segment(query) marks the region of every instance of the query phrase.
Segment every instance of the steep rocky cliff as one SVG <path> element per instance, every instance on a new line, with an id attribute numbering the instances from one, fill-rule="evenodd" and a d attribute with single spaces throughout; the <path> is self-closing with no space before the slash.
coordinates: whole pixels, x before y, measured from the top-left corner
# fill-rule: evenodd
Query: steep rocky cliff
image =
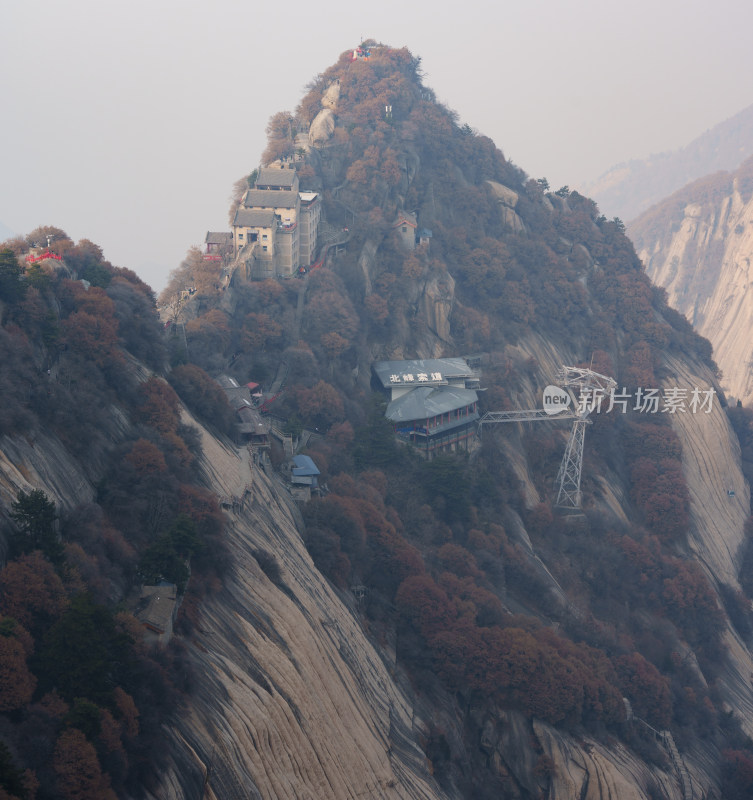
<path id="1" fill-rule="evenodd" d="M 330 223 L 348 225 L 351 236 L 344 253 L 330 259 L 331 272 L 312 275 L 298 301 L 298 325 L 332 381 L 347 395 L 366 390 L 373 359 L 431 357 L 483 349 L 490 369 L 483 379 L 506 408 L 534 408 L 560 366 L 599 357 L 633 387 L 639 375 L 667 391 L 717 386 L 704 348 L 650 290 L 617 225 L 599 220 L 595 206 L 580 195 L 546 195 L 483 140 L 451 124 L 414 79 L 415 64 L 406 53 L 385 48 L 366 63 L 340 58 L 302 102 L 318 144 L 308 159 Z M 332 573 L 333 585 L 323 582 L 300 540 L 300 526 L 281 486 L 258 472 L 243 507 L 232 511 L 229 527 L 237 570 L 219 595 L 206 600 L 191 638 L 191 660 L 196 669 L 195 701 L 172 721 L 173 763 L 164 775 L 164 796 L 190 795 L 201 781 L 218 796 L 305 797 L 538 797 L 569 799 L 717 796 L 720 782 L 718 760 L 691 722 L 658 723 L 644 704 L 654 727 L 619 705 L 620 739 L 538 719 L 495 701 L 497 687 L 486 697 L 461 684 L 453 689 L 410 653 L 405 637 L 419 634 L 385 622 L 383 614 L 358 607 L 340 573 Z M 664 584 L 655 582 L 656 563 L 639 580 L 647 589 L 605 614 L 586 586 L 593 580 L 595 595 L 613 593 L 598 583 L 599 558 L 622 558 L 626 540 L 648 541 L 636 524 L 636 466 L 626 466 L 605 421 L 585 468 L 586 516 L 575 520 L 554 518 L 561 544 L 553 545 L 534 520 L 551 506 L 550 482 L 542 477 L 538 445 L 560 454 L 568 430 L 561 425 L 531 442 L 527 431 L 489 434 L 479 460 L 503 458 L 523 498 L 500 515 L 508 545 L 492 587 L 510 620 L 520 614 L 627 659 L 630 636 L 645 637 L 642 649 L 670 675 L 676 696 L 708 696 L 733 714 L 748 735 L 753 692 L 745 676 L 753 672 L 749 643 L 724 615 L 715 637 L 724 654 L 711 669 L 703 644 L 667 621 L 691 600 L 688 594 L 673 612 L 654 605 L 680 579 L 695 582 L 713 619 L 723 609 L 723 591 L 736 593 L 750 502 L 737 442 L 718 394 L 710 413 L 669 415 L 659 421 L 671 423 L 687 493 L 685 540 L 663 544 Z M 434 236 L 415 249 L 393 233 L 392 220 L 411 209 Z M 205 437 L 208 463 L 225 464 L 211 479 L 240 487 L 243 460 L 220 456 Z M 271 549 L 284 569 L 277 585 L 259 571 L 253 548 Z M 406 533 L 432 560 L 439 554 L 416 530 L 415 509 Z M 450 532 L 427 511 L 437 541 L 468 542 L 462 534 Z M 381 578 L 363 579 L 367 566 L 353 563 L 353 581 L 365 580 L 376 599 Z M 335 333 L 340 355 L 332 362 L 318 344 Z M 301 403 L 283 400 L 283 413 L 308 413 Z M 682 562 L 692 578 L 671 577 Z M 631 634 L 615 619 L 627 611 Z M 517 568 L 525 575 L 522 587 L 513 585 Z M 477 510 L 479 528 L 492 530 Z M 326 447 L 311 454 L 332 458 Z"/>
<path id="2" fill-rule="evenodd" d="M 748 161 L 733 173 L 719 173 L 689 185 L 638 218 L 629 228 L 629 232 L 652 280 L 666 289 L 670 303 L 684 314 L 701 334 L 710 340 L 714 348 L 714 356 L 723 374 L 722 383 L 732 396 L 747 405 L 753 398 L 753 345 L 750 334 L 753 324 L 753 278 L 750 273 L 753 254 L 753 197 L 752 188 L 753 162 Z"/>
<path id="3" fill-rule="evenodd" d="M 410 52 L 374 46 L 367 62 L 347 54 L 315 81 L 297 114 L 320 131 L 297 167 L 320 198 L 332 238 L 325 265 L 299 281 L 207 281 L 177 334 L 151 332 L 170 348 L 171 370 L 155 356 L 149 368 L 167 374 L 183 402 L 161 378 L 122 354 L 125 338 L 149 352 L 115 276 L 108 291 L 62 281 L 47 306 L 59 308 L 66 337 L 58 347 L 34 294 L 14 309 L 16 326 L 27 326 L 36 373 L 9 359 L 21 340 L 15 327 L 0 334 L 14 378 L 0 422 L 9 431 L 0 442 L 0 497 L 6 518 L 20 490 L 43 489 L 66 514 L 61 537 L 71 564 L 56 562 L 71 595 L 85 587 L 113 606 L 124 602 L 147 574 L 173 572 L 188 584 L 171 646 L 153 655 L 139 709 L 164 742 L 149 755 L 134 748 L 144 770 L 117 785 L 123 797 L 307 799 L 352 798 L 563 800 L 721 800 L 728 787 L 743 791 L 753 732 L 753 617 L 744 573 L 750 494 L 708 346 L 650 283 L 619 223 L 602 218 L 593 202 L 574 192 L 547 193 L 433 99 Z M 562 365 L 576 365 L 614 376 L 636 407 L 592 413 L 585 440 L 581 508 L 555 508 L 552 487 L 572 423 L 560 419 L 488 429 L 467 448 L 426 462 L 396 439 L 369 384 L 373 360 L 469 355 L 480 365 L 481 410 L 535 409 Z M 271 464 L 232 442 L 218 427 L 229 407 L 216 399 L 217 387 L 201 369 L 263 384 L 289 450 L 298 434 L 321 472 L 322 493 L 306 504 L 295 502 L 285 477 L 283 449 L 271 447 Z M 76 725 L 116 779 L 128 772 L 106 749 L 129 718 L 111 703 L 107 742 L 92 723 L 92 705 L 61 711 L 59 699 L 32 694 L 2 717 L 1 736 L 20 719 L 11 756 L 24 765 L 27 726 L 56 712 L 60 740 Z M 640 410 L 637 399 L 646 388 L 713 398 L 705 410 Z M 95 315 L 112 302 L 118 320 L 103 358 Z M 169 708 L 147 713 L 162 700 L 151 683 L 162 670 L 174 682 Z M 100 551 L 120 530 L 129 541 L 121 544 L 122 575 Z M 48 797 L 65 776 L 58 741 L 55 777 L 36 765 Z M 207 532 L 210 547 L 193 544 L 182 513 L 188 510 Z M 414 241 L 399 221 L 413 214 L 420 234 Z M 104 582 L 83 547 L 95 552 L 110 583 Z M 140 642 L 138 626 L 120 617 Z M 0 637 L 16 629 L 5 619 Z"/>
<path id="4" fill-rule="evenodd" d="M 250 465 L 248 450 L 230 450 L 203 432 L 203 448 L 213 490 L 242 497 L 242 504 L 228 515 L 228 534 L 234 568 L 221 587 L 203 607 L 190 640 L 190 659 L 198 681 L 188 713 L 170 721 L 167 731 L 174 742 L 171 766 L 165 765 L 164 787 L 153 795 L 162 798 L 216 797 L 221 798 L 377 797 L 430 798 L 440 796 L 418 742 L 426 723 L 415 717 L 405 684 L 388 651 L 379 654 L 367 636 L 351 595 L 338 595 L 315 568 L 300 537 L 300 513 L 281 480 Z M 282 574 L 273 583 L 253 557 L 259 549 L 273 553 Z"/>
<path id="5" fill-rule="evenodd" d="M 242 497 L 241 505 L 225 512 L 232 567 L 221 587 L 203 602 L 191 632 L 183 635 L 194 679 L 190 697 L 163 725 L 170 753 L 160 765 L 160 784 L 148 793 L 153 798 L 376 798 L 460 798 L 468 795 L 452 783 L 440 785 L 432 775 L 424 749 L 433 723 L 442 718 L 448 737 L 463 736 L 461 721 L 451 710 L 432 707 L 431 688 L 411 686 L 388 642 L 375 643 L 351 593 L 336 591 L 315 568 L 300 537 L 300 513 L 281 481 L 252 464 L 247 449 L 230 446 L 201 428 L 205 482 L 219 497 Z M 618 742 L 608 743 L 583 734 L 575 736 L 517 714 L 490 706 L 473 711 L 483 732 L 479 746 L 494 773 L 504 779 L 514 797 L 545 795 L 558 800 L 641 800 L 652 797 L 685 798 L 673 763 L 649 764 Z M 717 489 L 709 475 L 721 470 L 744 488 L 735 466 L 736 446 L 720 410 L 708 417 L 709 426 L 688 423 L 685 433 L 691 477 L 697 546 L 710 571 L 726 583 L 747 496 L 727 509 L 714 506 Z M 80 467 L 51 439 L 38 439 L 32 450 L 21 439 L 4 439 L 2 481 L 4 503 L 23 486 L 42 487 L 62 505 L 89 500 L 93 490 Z M 749 652 L 736 639 L 733 663 L 737 673 L 729 678 L 731 707 L 753 710 L 753 694 L 745 678 L 753 669 Z M 709 789 L 703 757 L 684 753 L 684 763 L 698 791 Z M 270 580 L 253 555 L 261 549 L 273 554 L 280 567 L 280 576 Z M 566 356 L 532 340 L 525 351 L 553 362 Z M 681 364 L 673 363 L 676 375 L 692 383 L 700 377 Z M 197 421 L 184 412 L 184 422 L 197 426 Z M 704 445 L 713 436 L 713 449 Z"/>
<path id="6" fill-rule="evenodd" d="M 424 750 L 433 723 L 442 718 L 448 737 L 463 737 L 460 718 L 437 707 L 407 680 L 389 642 L 375 642 L 351 592 L 336 592 L 313 565 L 300 536 L 300 513 L 281 480 L 252 464 L 248 450 L 221 442 L 200 426 L 204 483 L 219 497 L 243 498 L 226 516 L 232 568 L 220 588 L 203 602 L 191 632 L 184 635 L 193 676 L 191 696 L 163 726 L 170 745 L 169 758 L 160 765 L 160 786 L 149 793 L 154 798 L 353 798 L 358 797 L 447 798 L 468 796 L 455 785 L 436 783 Z M 475 711 L 483 736 L 479 744 L 493 772 L 518 789 L 508 796 L 534 796 L 541 791 L 558 800 L 643 800 L 661 787 L 664 798 L 684 798 L 677 772 L 670 760 L 662 766 L 648 764 L 622 745 L 568 733 L 490 705 Z M 720 583 L 735 583 L 735 558 L 749 502 L 747 488 L 738 470 L 739 449 L 719 406 L 707 417 L 676 417 L 684 447 L 684 464 L 692 496 L 694 549 L 711 576 Z M 91 500 L 94 491 L 81 466 L 52 438 L 39 436 L 32 447 L 22 439 L 3 440 L 2 492 L 7 505 L 20 487 L 41 487 L 63 507 Z M 753 670 L 750 653 L 731 628 L 727 633 L 731 655 L 724 679 L 726 697 L 746 725 L 753 716 L 753 694 L 747 677 Z M 545 373 L 573 355 L 533 336 L 520 351 L 537 359 Z M 670 359 L 666 381 L 690 386 L 710 378 L 701 367 Z M 709 787 L 702 755 L 685 752 L 684 764 L 697 787 Z M 273 555 L 280 567 L 280 576 L 270 580 L 253 556 L 261 549 Z M 604 486 L 619 492 L 619 479 L 612 474 Z M 613 513 L 612 500 L 603 493 L 603 513 Z M 518 398 L 522 404 L 536 402 L 525 390 Z M 735 500 L 727 499 L 728 484 L 739 489 Z M 199 425 L 184 411 L 184 423 Z M 542 754 L 550 761 L 542 773 Z M 565 599 L 568 587 L 557 587 Z"/>

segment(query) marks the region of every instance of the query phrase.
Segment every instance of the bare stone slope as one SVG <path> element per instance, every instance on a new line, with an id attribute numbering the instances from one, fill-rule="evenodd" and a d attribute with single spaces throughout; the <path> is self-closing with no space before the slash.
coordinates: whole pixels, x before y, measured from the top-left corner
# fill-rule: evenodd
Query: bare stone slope
<path id="1" fill-rule="evenodd" d="M 639 218 L 628 229 L 651 280 L 667 289 L 669 302 L 686 316 L 699 333 L 710 340 L 714 349 L 714 357 L 723 374 L 723 386 L 733 397 L 748 405 L 753 399 L 753 339 L 750 335 L 753 325 L 753 273 L 750 268 L 753 255 L 753 198 L 750 185 L 753 164 L 749 160 L 735 174 L 722 173 L 689 186 Z"/>
<path id="2" fill-rule="evenodd" d="M 424 800 L 464 797 L 456 787 L 437 783 L 421 746 L 428 733 L 432 710 L 403 677 L 390 648 L 372 643 L 350 594 L 339 595 L 314 567 L 299 533 L 297 508 L 281 482 L 249 463 L 248 455 L 202 431 L 204 482 L 227 504 L 227 534 L 233 565 L 220 588 L 204 600 L 198 625 L 184 639 L 195 676 L 193 692 L 165 725 L 171 756 L 162 764 L 161 783 L 151 795 L 162 800 L 193 798 L 263 798 L 267 800 L 363 798 L 406 798 Z M 500 774 L 507 774 L 532 795 L 548 786 L 531 754 L 544 753 L 553 767 L 549 796 L 561 800 L 646 800 L 657 785 L 672 800 L 684 798 L 673 764 L 649 765 L 623 746 L 572 735 L 499 709 L 489 715 L 480 745 Z M 676 419 L 685 452 L 685 470 L 691 492 L 694 529 L 692 548 L 705 569 L 719 583 L 735 583 L 736 556 L 749 495 L 739 472 L 739 454 L 722 410 L 717 406 L 709 416 Z M 89 501 L 93 490 L 83 470 L 55 439 L 40 436 L 32 447 L 22 439 L 4 439 L 0 461 L 0 488 L 8 501 L 20 487 L 42 488 L 62 504 Z M 729 667 L 721 679 L 726 697 L 744 720 L 753 719 L 753 692 L 747 678 L 753 671 L 750 653 L 732 631 L 728 631 Z M 668 362 L 669 380 L 693 385 L 711 377 L 684 363 Z M 702 757 L 684 753 L 685 765 L 696 786 L 709 788 Z M 280 579 L 271 580 L 253 557 L 260 548 L 273 555 L 280 567 Z M 531 339 L 524 347 L 547 363 L 563 359 L 548 343 Z M 724 488 L 731 482 L 740 496 L 729 502 Z"/>
<path id="3" fill-rule="evenodd" d="M 279 480 L 249 466 L 244 450 L 234 452 L 203 432 L 207 481 L 221 495 L 244 496 L 242 506 L 228 513 L 228 534 L 234 565 L 221 590 L 203 603 L 201 623 L 187 640 L 198 682 L 189 706 L 167 726 L 173 755 L 156 798 L 201 797 L 199 786 L 206 785 L 207 797 L 312 798 L 450 798 L 464 796 L 451 787 L 437 785 L 419 743 L 429 728 L 417 702 L 386 649 L 378 651 L 370 641 L 351 598 L 338 595 L 313 566 L 296 526 L 297 510 Z M 552 761 L 555 776 L 550 795 L 560 800 L 607 798 L 639 800 L 650 797 L 650 786 L 661 786 L 667 797 L 680 800 L 683 791 L 671 764 L 664 769 L 647 765 L 622 746 L 575 738 L 540 722 L 531 725 L 517 714 L 498 711 L 490 721 L 483 746 L 491 759 L 531 793 L 543 788 L 535 764 L 525 761 L 532 740 Z M 723 411 L 717 406 L 709 417 L 679 429 L 688 454 L 686 468 L 691 489 L 699 559 L 716 580 L 734 582 L 734 556 L 742 528 L 747 491 L 736 465 L 737 454 Z M 738 707 L 753 708 L 753 696 L 741 676 L 753 672 L 749 651 L 729 632 L 736 668 L 725 680 Z M 718 492 L 730 476 L 742 488 L 740 501 L 725 508 L 711 501 L 705 487 Z M 253 555 L 258 548 L 272 553 L 281 565 L 282 578 L 277 586 L 261 570 Z M 709 379 L 675 363 L 676 379 L 690 383 Z M 717 441 L 706 462 L 696 462 L 694 454 L 710 437 Z M 708 785 L 701 766 L 686 757 L 686 765 L 698 785 Z M 556 358 L 545 343 L 529 342 L 529 349 L 544 358 Z"/>

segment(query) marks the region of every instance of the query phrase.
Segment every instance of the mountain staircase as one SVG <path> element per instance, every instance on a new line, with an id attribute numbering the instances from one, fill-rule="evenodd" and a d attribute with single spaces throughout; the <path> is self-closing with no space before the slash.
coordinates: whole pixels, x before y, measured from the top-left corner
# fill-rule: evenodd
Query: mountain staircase
<path id="1" fill-rule="evenodd" d="M 350 239 L 350 231 L 330 225 L 326 223 L 321 223 L 319 228 L 318 237 L 320 244 L 326 247 L 339 246 L 344 244 Z"/>
<path id="2" fill-rule="evenodd" d="M 293 436 L 285 433 L 281 425 L 275 420 L 269 419 L 270 433 L 276 437 L 281 442 L 285 454 L 286 460 L 292 460 L 296 448 L 293 443 Z"/>
<path id="3" fill-rule="evenodd" d="M 661 740 L 669 754 L 678 777 L 682 792 L 683 800 L 693 800 L 693 791 L 689 773 L 681 756 L 677 748 L 670 730 L 665 730 L 660 733 Z"/>
<path id="4" fill-rule="evenodd" d="M 297 343 L 300 339 L 302 327 L 303 311 L 304 311 L 306 290 L 307 290 L 308 281 L 304 279 L 299 287 L 294 325 L 293 335 L 292 339 L 293 343 Z"/>
<path id="5" fill-rule="evenodd" d="M 664 748 L 667 752 L 674 768 L 682 793 L 683 800 L 694 800 L 694 796 L 691 778 L 683 759 L 677 748 L 671 731 L 667 730 L 658 731 L 644 720 L 634 715 L 630 701 L 623 697 L 626 711 L 627 721 L 637 722 L 653 736 Z"/>
<path id="6" fill-rule="evenodd" d="M 269 395 L 276 395 L 280 393 L 283 387 L 288 374 L 289 366 L 286 361 L 281 361 L 278 367 L 275 379 L 270 388 Z"/>
<path id="7" fill-rule="evenodd" d="M 356 218 L 361 214 L 343 201 L 339 199 L 339 191 L 347 185 L 347 181 L 343 184 L 334 188 L 331 192 L 331 200 L 337 203 L 344 208 L 346 215 L 350 213 L 354 225 L 356 220 Z M 347 215 L 345 218 L 347 223 Z"/>

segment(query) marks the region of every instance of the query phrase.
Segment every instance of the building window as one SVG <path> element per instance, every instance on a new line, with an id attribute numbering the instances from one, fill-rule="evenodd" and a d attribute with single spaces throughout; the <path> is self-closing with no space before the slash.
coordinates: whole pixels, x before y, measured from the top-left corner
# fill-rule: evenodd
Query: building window
<path id="1" fill-rule="evenodd" d="M 402 231 L 403 233 L 407 233 L 407 226 L 402 226 Z"/>
<path id="2" fill-rule="evenodd" d="M 267 245 L 263 245 L 263 251 L 266 252 L 267 252 L 268 248 Z"/>
<path id="3" fill-rule="evenodd" d="M 244 238 L 244 234 L 243 233 L 239 233 L 238 235 L 238 239 L 242 239 Z"/>
<path id="4" fill-rule="evenodd" d="M 265 241 L 268 239 L 268 235 L 267 234 L 263 234 L 262 236 L 262 240 Z"/>

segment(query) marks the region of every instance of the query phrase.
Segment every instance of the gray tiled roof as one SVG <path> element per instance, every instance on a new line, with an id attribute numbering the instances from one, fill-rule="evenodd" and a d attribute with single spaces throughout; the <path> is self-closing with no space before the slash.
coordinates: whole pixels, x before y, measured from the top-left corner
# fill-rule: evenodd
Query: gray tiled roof
<path id="1" fill-rule="evenodd" d="M 257 409 L 245 405 L 236 411 L 243 424 L 250 427 L 246 427 L 246 432 L 254 432 L 260 434 L 265 434 L 269 432 L 269 425 L 261 416 Z"/>
<path id="2" fill-rule="evenodd" d="M 464 358 L 459 357 L 449 358 L 375 362 L 371 367 L 385 389 L 395 386 L 408 385 L 419 385 L 423 383 L 435 385 L 449 381 L 476 377 Z M 432 376 L 438 372 L 441 376 L 441 380 L 432 380 Z M 405 374 L 413 377 L 413 381 L 402 379 Z M 400 380 L 396 381 L 390 380 L 393 375 L 399 376 Z M 428 379 L 419 381 L 418 375 L 424 375 Z"/>
<path id="3" fill-rule="evenodd" d="M 435 387 L 425 386 L 418 387 L 394 400 L 388 405 L 385 416 L 392 421 L 396 423 L 430 418 L 468 406 L 477 401 L 479 395 L 473 390 L 445 386 Z"/>
<path id="4" fill-rule="evenodd" d="M 232 388 L 224 388 L 229 404 L 237 411 L 245 407 L 252 407 L 250 391 L 245 385 L 244 387 Z"/>
<path id="5" fill-rule="evenodd" d="M 145 625 L 161 633 L 167 631 L 171 624 L 177 601 L 177 590 L 174 584 L 163 583 L 157 586 L 142 586 L 142 602 L 146 599 L 146 606 L 135 615 Z"/>
<path id="6" fill-rule="evenodd" d="M 292 187 L 295 183 L 297 178 L 297 174 L 295 170 L 288 169 L 268 168 L 261 168 L 256 181 L 256 186 L 275 186 Z"/>
<path id="7" fill-rule="evenodd" d="M 206 235 L 205 242 L 207 244 L 228 245 L 232 243 L 232 234 L 229 232 L 213 232 L 209 231 Z"/>
<path id="8" fill-rule="evenodd" d="M 262 227 L 271 228 L 276 226 L 274 211 L 264 211 L 260 210 L 239 208 L 236 213 L 233 224 L 236 227 Z"/>
<path id="9" fill-rule="evenodd" d="M 294 192 L 271 190 L 250 189 L 246 193 L 244 199 L 244 206 L 247 208 L 295 208 L 298 202 L 298 194 Z"/>

